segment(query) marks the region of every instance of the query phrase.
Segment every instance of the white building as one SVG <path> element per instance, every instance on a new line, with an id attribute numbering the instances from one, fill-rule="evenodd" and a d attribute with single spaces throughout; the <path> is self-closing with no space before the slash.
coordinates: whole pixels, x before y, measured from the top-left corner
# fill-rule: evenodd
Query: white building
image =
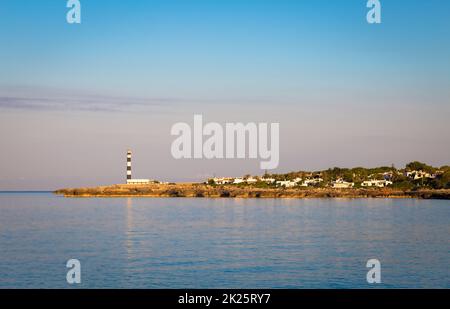
<path id="1" fill-rule="evenodd" d="M 277 181 L 275 180 L 277 179 L 271 178 L 263 178 L 265 177 L 261 178 L 261 181 L 268 183 L 266 184 L 271 184 Z"/>
<path id="2" fill-rule="evenodd" d="M 234 178 L 233 183 L 234 184 L 240 184 L 245 182 L 245 180 L 241 177 L 237 178 Z"/>
<path id="3" fill-rule="evenodd" d="M 245 180 L 247 184 L 253 184 L 259 181 L 257 180 L 259 179 L 257 179 L 253 177 L 250 177 Z"/>
<path id="4" fill-rule="evenodd" d="M 294 187 L 300 185 L 301 181 L 302 183 L 302 178 L 296 177 L 298 178 L 292 179 L 294 180 L 280 181 L 276 181 L 276 185 L 279 186 L 283 186 L 287 188 L 288 187 Z"/>
<path id="5" fill-rule="evenodd" d="M 338 179 L 338 180 L 332 182 L 331 185 L 334 188 L 350 188 L 354 187 L 354 183 L 347 182 L 342 179 Z"/>
<path id="6" fill-rule="evenodd" d="M 283 186 L 287 188 L 296 186 L 297 184 L 297 183 L 293 181 L 288 180 L 286 181 L 276 181 L 276 185 L 280 187 L 284 187 Z"/>
<path id="7" fill-rule="evenodd" d="M 322 178 L 313 178 L 311 179 L 305 179 L 305 181 L 300 185 L 304 187 L 313 186 L 319 184 L 324 181 L 323 180 Z"/>
<path id="8" fill-rule="evenodd" d="M 258 179 L 251 177 L 250 177 L 246 179 L 245 179 L 241 177 L 236 177 L 238 178 L 234 178 L 232 183 L 235 184 L 239 184 L 243 183 L 252 184 L 256 183 L 258 180 Z"/>
<path id="9" fill-rule="evenodd" d="M 389 185 L 392 185 L 393 183 L 392 181 L 382 180 L 369 180 L 361 183 L 361 186 L 364 187 L 385 187 Z"/>
<path id="10" fill-rule="evenodd" d="M 127 184 L 130 185 L 146 185 L 152 183 L 153 181 L 149 179 L 127 179 Z"/>
<path id="11" fill-rule="evenodd" d="M 223 177 L 219 178 L 214 178 L 212 179 L 215 184 L 221 185 L 228 184 L 232 184 L 234 182 L 234 178 L 226 177 Z"/>

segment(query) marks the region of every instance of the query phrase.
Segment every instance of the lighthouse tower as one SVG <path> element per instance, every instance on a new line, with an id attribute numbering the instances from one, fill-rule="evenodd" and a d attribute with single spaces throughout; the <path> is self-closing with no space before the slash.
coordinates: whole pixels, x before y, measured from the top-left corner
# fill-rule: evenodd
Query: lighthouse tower
<path id="1" fill-rule="evenodd" d="M 148 179 L 134 179 L 132 178 L 131 165 L 131 158 L 132 154 L 131 150 L 128 150 L 127 153 L 127 165 L 126 180 L 126 184 L 133 185 L 143 185 L 150 184 L 152 181 Z"/>
<path id="2" fill-rule="evenodd" d="M 131 157 L 132 153 L 131 150 L 128 150 L 127 153 L 127 168 L 126 177 L 127 183 L 131 181 L 132 177 L 131 170 Z"/>

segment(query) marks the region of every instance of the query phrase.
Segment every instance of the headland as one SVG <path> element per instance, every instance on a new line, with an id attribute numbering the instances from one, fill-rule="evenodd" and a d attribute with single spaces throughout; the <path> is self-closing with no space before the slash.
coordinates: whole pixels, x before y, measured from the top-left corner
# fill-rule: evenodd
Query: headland
<path id="1" fill-rule="evenodd" d="M 89 188 L 79 188 L 63 189 L 55 191 L 55 194 L 61 195 L 67 197 L 138 197 L 161 198 L 174 198 L 178 197 L 191 198 L 409 198 L 432 199 L 450 199 L 450 189 L 444 189 L 437 190 L 433 189 L 408 190 L 388 188 L 307 188 L 259 188 L 248 186 L 222 185 L 216 185 L 192 183 L 166 184 L 159 184 L 155 183 L 146 185 L 117 185 L 93 187 Z"/>

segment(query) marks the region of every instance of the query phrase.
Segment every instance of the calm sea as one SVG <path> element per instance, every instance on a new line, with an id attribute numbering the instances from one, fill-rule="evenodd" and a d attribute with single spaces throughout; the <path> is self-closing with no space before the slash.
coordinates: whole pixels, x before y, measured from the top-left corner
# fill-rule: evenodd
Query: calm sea
<path id="1" fill-rule="evenodd" d="M 450 288 L 450 201 L 399 199 L 321 199 L 299 200 L 225 199 L 149 199 L 127 198 L 101 199 L 67 199 L 47 193 L 0 193 L 0 288 L 69 288 L 66 279 L 66 261 L 77 258 L 81 263 L 81 288 L 361 288 L 372 287 L 366 281 L 366 261 L 376 257 L 381 263 L 382 283 L 375 287 L 390 288 Z"/>

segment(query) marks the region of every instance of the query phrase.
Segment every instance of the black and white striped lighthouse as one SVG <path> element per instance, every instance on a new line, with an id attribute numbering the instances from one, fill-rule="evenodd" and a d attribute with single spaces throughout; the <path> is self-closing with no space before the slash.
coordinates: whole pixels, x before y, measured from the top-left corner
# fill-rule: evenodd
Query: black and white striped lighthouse
<path id="1" fill-rule="evenodd" d="M 131 180 L 132 179 L 131 168 L 131 157 L 132 153 L 131 150 L 128 150 L 127 153 L 127 169 L 126 176 L 127 182 Z"/>

